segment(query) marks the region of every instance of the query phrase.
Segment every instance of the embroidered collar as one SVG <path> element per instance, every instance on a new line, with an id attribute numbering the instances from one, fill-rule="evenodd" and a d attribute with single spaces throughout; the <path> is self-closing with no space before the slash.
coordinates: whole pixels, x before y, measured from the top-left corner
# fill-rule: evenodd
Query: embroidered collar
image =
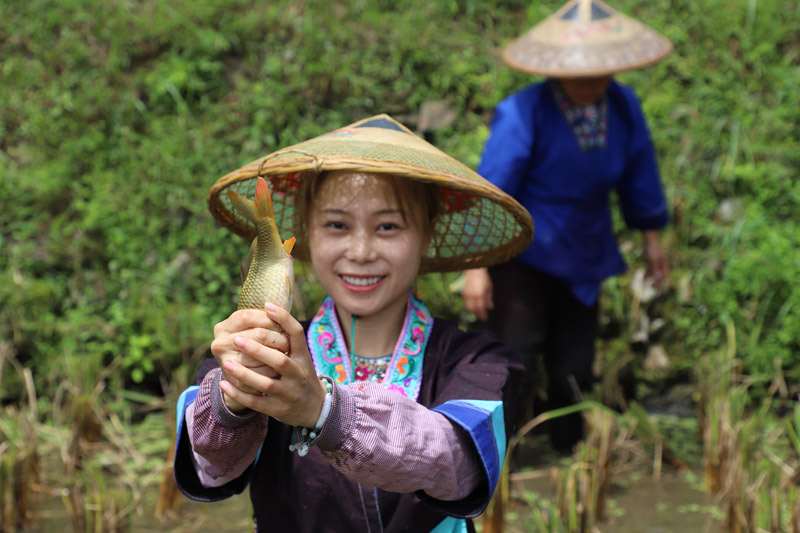
<path id="1" fill-rule="evenodd" d="M 601 149 L 605 148 L 607 133 L 607 103 L 605 95 L 598 103 L 583 105 L 575 105 L 569 100 L 558 82 L 554 80 L 549 80 L 548 84 L 558 105 L 571 128 L 582 151 L 586 151 L 594 148 Z"/>
<path id="2" fill-rule="evenodd" d="M 382 381 L 384 387 L 402 394 L 416 401 L 421 385 L 423 360 L 426 346 L 433 326 L 433 319 L 429 310 L 410 289 L 404 324 Z M 329 376 L 337 383 L 344 384 L 354 383 L 353 366 L 335 310 L 335 305 L 331 297 L 326 297 L 317 313 L 307 328 L 307 341 L 316 370 L 319 374 Z"/>

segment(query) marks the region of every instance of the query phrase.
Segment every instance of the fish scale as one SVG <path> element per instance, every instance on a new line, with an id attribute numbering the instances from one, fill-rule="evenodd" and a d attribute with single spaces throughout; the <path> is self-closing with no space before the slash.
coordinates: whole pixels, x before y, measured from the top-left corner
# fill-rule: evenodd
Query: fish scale
<path id="1" fill-rule="evenodd" d="M 264 179 L 259 177 L 256 185 L 255 202 L 245 198 L 229 189 L 228 195 L 234 208 L 246 219 L 255 225 L 257 235 L 253 241 L 248 257 L 242 267 L 244 280 L 237 309 L 263 309 L 266 302 L 271 302 L 290 311 L 293 301 L 294 279 L 293 259 L 290 253 L 295 241 L 294 236 L 282 243 L 276 224 L 269 189 Z"/>

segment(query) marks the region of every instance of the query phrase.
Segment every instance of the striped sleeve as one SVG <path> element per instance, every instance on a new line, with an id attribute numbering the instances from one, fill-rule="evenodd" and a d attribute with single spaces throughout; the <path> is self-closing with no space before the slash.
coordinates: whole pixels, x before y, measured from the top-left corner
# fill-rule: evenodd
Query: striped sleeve
<path id="1" fill-rule="evenodd" d="M 423 492 L 430 497 L 442 501 L 457 501 L 469 495 L 484 478 L 479 458 L 474 454 L 470 435 L 442 413 L 430 410 L 397 392 L 391 391 L 378 384 L 368 382 L 335 387 L 334 407 L 331 417 L 315 443 L 334 467 L 349 478 L 362 484 L 397 493 Z"/>
<path id="2" fill-rule="evenodd" d="M 179 488 L 190 498 L 205 501 L 219 500 L 240 492 L 246 487 L 252 465 L 265 438 L 268 417 L 254 412 L 241 416 L 234 414 L 225 406 L 219 386 L 222 370 L 216 369 L 207 373 L 199 387 L 191 387 L 181 395 L 178 404 L 178 440 L 176 446 L 175 475 Z"/>

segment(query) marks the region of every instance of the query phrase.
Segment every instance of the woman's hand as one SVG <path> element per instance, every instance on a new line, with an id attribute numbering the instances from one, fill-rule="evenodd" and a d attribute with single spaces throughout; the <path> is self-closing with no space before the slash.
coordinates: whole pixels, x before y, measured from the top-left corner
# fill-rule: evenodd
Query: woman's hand
<path id="1" fill-rule="evenodd" d="M 485 322 L 488 318 L 488 311 L 494 308 L 493 297 L 493 287 L 492 282 L 487 270 L 485 268 L 466 270 L 464 286 L 462 290 L 462 296 L 467 310 L 475 315 L 480 320 Z"/>
<path id="2" fill-rule="evenodd" d="M 223 381 L 219 383 L 223 393 L 242 406 L 261 412 L 289 425 L 313 428 L 318 420 L 327 391 L 325 386 L 317 376 L 306 342 L 303 328 L 286 310 L 268 302 L 265 307 L 266 314 L 272 322 L 274 329 L 264 343 L 243 335 L 236 335 L 233 341 L 238 351 L 243 355 L 266 366 L 273 371 L 274 375 L 254 370 L 235 358 L 228 358 L 223 364 L 223 370 L 232 378 L 231 382 Z M 282 331 L 281 336 L 288 337 L 288 350 L 285 343 L 272 344 L 276 331 Z M 260 394 L 254 395 L 243 391 L 239 385 L 249 387 Z"/>
<path id="3" fill-rule="evenodd" d="M 275 349 L 285 352 L 289 351 L 289 341 L 287 337 L 265 312 L 255 309 L 245 309 L 234 312 L 225 320 L 217 324 L 214 329 L 215 340 L 211 343 L 211 350 L 222 370 L 224 379 L 243 392 L 260 396 L 260 392 L 242 383 L 225 369 L 225 363 L 230 361 L 247 368 L 266 377 L 274 377 L 278 375 L 272 368 L 242 352 L 235 342 L 236 337 L 246 338 L 261 344 L 271 346 Z M 226 393 L 224 397 L 226 404 L 232 411 L 240 413 L 245 411 L 246 407 L 232 400 Z"/>

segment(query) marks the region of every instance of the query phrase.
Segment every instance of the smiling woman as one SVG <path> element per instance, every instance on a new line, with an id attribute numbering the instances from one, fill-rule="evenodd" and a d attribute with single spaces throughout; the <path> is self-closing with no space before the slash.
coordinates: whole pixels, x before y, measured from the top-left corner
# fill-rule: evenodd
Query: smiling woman
<path id="1" fill-rule="evenodd" d="M 267 302 L 264 311 L 240 309 L 215 326 L 212 350 L 220 369 L 206 364 L 195 385 L 182 396 L 175 469 L 179 486 L 190 498 L 211 501 L 240 492 L 249 484 L 256 522 L 280 531 L 474 531 L 470 519 L 485 509 L 496 485 L 515 414 L 507 399 L 514 395 L 520 366 L 510 349 L 488 334 L 464 332 L 451 322 L 434 318 L 412 288 L 420 270 L 456 270 L 467 264 L 493 264 L 525 247 L 533 234 L 532 221 L 519 204 L 467 168 L 383 114 L 269 155 L 220 179 L 210 192 L 210 209 L 226 226 L 243 235 L 252 233 L 219 193 L 236 185 L 249 197 L 248 184 L 270 181 L 276 224 L 299 238 L 294 252 L 309 262 L 328 296 L 310 323 L 301 324 L 284 309 Z"/>

